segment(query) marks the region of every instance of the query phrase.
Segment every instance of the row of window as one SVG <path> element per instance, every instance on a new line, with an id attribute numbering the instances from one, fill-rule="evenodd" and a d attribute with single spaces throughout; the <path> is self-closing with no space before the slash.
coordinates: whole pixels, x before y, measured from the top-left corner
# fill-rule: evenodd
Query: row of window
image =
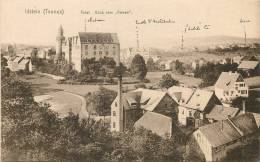
<path id="1" fill-rule="evenodd" d="M 95 51 L 93 52 L 94 56 L 98 54 L 97 53 L 100 55 L 104 54 L 103 53 L 103 51 Z M 105 55 L 107 55 L 108 57 L 109 53 L 108 51 L 107 51 L 105 51 Z M 88 51 L 85 51 L 85 55 L 88 55 Z M 114 50 L 113 55 L 116 55 L 116 52 Z"/>
<path id="2" fill-rule="evenodd" d="M 102 48 L 106 49 L 109 49 L 109 46 L 100 45 L 99 48 L 100 49 L 104 49 Z M 84 46 L 86 51 L 87 49 L 88 51 L 89 46 L 87 45 Z M 97 45 L 94 45 L 93 48 L 95 50 L 97 50 Z M 115 49 L 116 48 L 114 44 L 112 48 Z"/>

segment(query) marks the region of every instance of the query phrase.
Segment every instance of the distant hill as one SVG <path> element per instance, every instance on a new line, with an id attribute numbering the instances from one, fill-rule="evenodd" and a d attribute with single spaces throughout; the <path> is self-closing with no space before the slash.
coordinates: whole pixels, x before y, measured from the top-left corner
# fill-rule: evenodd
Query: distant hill
<path id="1" fill-rule="evenodd" d="M 244 38 L 242 37 L 224 36 L 208 36 L 206 37 L 184 37 L 184 47 L 186 50 L 190 50 L 195 48 L 196 47 L 200 50 L 204 50 L 208 48 L 212 48 L 216 46 L 226 45 L 231 44 L 243 44 L 244 42 Z M 260 43 L 260 38 L 247 38 L 247 43 L 251 44 L 252 43 Z M 177 46 L 173 45 L 173 47 L 169 50 L 178 51 L 180 50 L 179 46 Z"/>

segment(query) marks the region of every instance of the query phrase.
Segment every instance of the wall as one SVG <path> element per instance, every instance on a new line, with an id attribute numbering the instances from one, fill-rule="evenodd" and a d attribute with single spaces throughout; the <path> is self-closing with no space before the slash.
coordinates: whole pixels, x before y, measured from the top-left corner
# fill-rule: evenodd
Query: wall
<path id="1" fill-rule="evenodd" d="M 206 159 L 206 161 L 211 161 L 213 160 L 212 153 L 212 147 L 211 145 L 205 137 L 200 131 L 201 130 L 198 130 L 194 132 L 193 135 L 198 144 Z"/>
<path id="2" fill-rule="evenodd" d="M 167 94 L 165 94 L 165 95 L 161 100 L 154 110 L 154 112 L 155 112 L 171 117 L 176 117 L 177 113 L 177 106 L 178 106 L 176 102 Z"/>
<path id="3" fill-rule="evenodd" d="M 113 102 L 111 105 L 111 124 L 110 122 L 111 131 L 115 131 L 120 132 L 118 131 L 123 131 L 123 111 L 120 111 L 118 102 L 118 96 Z M 116 114 L 116 116 L 114 116 L 113 112 L 117 113 Z M 115 123 L 115 127 L 113 127 L 113 123 Z M 121 116 L 120 114 L 121 112 Z"/>
<path id="4" fill-rule="evenodd" d="M 89 59 L 95 57 L 96 59 L 97 60 L 106 56 L 106 57 L 110 57 L 115 59 L 115 61 L 119 51 L 119 44 L 96 44 L 82 43 L 82 59 L 88 58 Z M 96 49 L 93 47 L 96 46 Z"/>

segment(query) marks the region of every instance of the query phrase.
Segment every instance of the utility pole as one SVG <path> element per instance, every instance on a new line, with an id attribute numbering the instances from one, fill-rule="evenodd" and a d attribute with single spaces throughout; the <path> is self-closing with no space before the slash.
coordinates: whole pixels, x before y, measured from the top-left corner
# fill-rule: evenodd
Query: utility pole
<path id="1" fill-rule="evenodd" d="M 184 42 L 184 38 L 182 33 L 181 46 L 181 50 L 183 50 Z"/>
<path id="2" fill-rule="evenodd" d="M 84 30 L 86 33 L 86 19 L 85 17 L 84 24 Z"/>
<path id="3" fill-rule="evenodd" d="M 247 43 L 247 39 L 246 41 L 247 38 L 246 29 L 246 23 L 249 23 L 251 21 L 249 20 L 245 20 L 241 18 L 240 21 L 240 22 L 243 26 L 244 33 L 244 37 L 245 47 Z"/>
<path id="4" fill-rule="evenodd" d="M 137 25 L 136 28 L 136 39 L 137 43 L 136 41 L 137 45 L 137 49 L 139 52 L 139 33 Z"/>

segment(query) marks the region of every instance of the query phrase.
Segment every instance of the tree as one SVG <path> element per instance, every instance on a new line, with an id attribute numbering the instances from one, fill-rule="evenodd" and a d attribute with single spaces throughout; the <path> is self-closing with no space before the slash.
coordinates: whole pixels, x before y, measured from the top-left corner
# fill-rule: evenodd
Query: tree
<path id="1" fill-rule="evenodd" d="M 184 74 L 184 70 L 183 63 L 178 60 L 176 60 L 175 63 L 175 69 L 178 73 L 183 74 Z"/>
<path id="2" fill-rule="evenodd" d="M 2 159 L 6 161 L 26 161 L 30 160 L 37 161 L 95 161 L 103 158 L 105 149 L 107 148 L 106 143 L 110 144 L 110 137 L 108 127 L 102 122 L 96 122 L 92 119 L 87 119 L 81 120 L 78 115 L 75 115 L 71 113 L 65 118 L 59 118 L 57 114 L 50 109 L 48 105 L 34 102 L 31 91 L 30 84 L 19 81 L 14 78 L 8 78 L 1 86 L 2 101 L 1 110 L 1 121 L 2 126 L 1 133 Z"/>
<path id="3" fill-rule="evenodd" d="M 166 88 L 167 89 L 173 86 L 178 84 L 179 82 L 177 80 L 173 79 L 171 75 L 167 73 L 168 74 L 165 74 L 163 75 L 161 81 L 160 79 L 159 86 L 162 88 Z"/>
<path id="4" fill-rule="evenodd" d="M 147 73 L 147 70 L 145 62 L 142 56 L 138 54 L 136 54 L 133 59 L 131 65 L 130 69 L 132 74 L 133 75 L 134 75 L 136 79 L 141 80 L 143 80 L 145 77 Z"/>
<path id="5" fill-rule="evenodd" d="M 110 115 L 111 111 L 111 107 L 110 107 L 112 103 L 116 97 L 117 93 L 114 91 L 107 89 L 103 87 L 99 87 L 99 90 L 95 92 L 91 93 L 93 94 L 89 94 L 86 96 L 87 106 L 87 111 L 92 114 L 103 115 L 101 116 Z"/>
<path id="6" fill-rule="evenodd" d="M 154 71 L 155 69 L 155 64 L 153 58 L 150 57 L 147 61 L 147 65 L 145 66 L 147 66 L 147 70 L 150 71 Z"/>

